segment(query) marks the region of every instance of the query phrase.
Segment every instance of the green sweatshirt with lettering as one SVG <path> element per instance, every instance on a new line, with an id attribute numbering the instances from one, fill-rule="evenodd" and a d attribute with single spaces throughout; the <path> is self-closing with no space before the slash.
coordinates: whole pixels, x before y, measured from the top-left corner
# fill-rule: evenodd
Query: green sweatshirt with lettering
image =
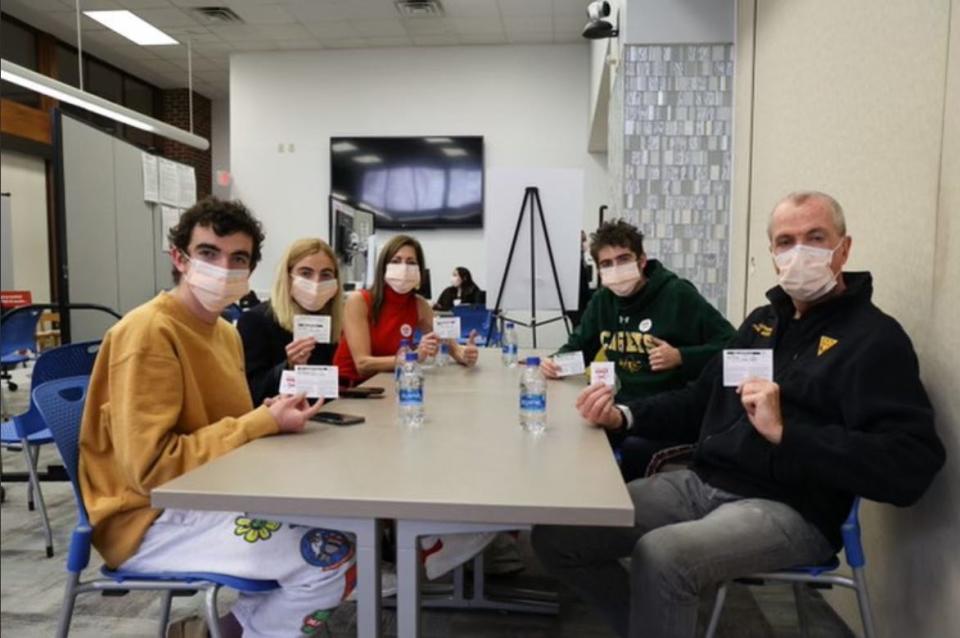
<path id="1" fill-rule="evenodd" d="M 692 283 L 667 270 L 658 260 L 647 260 L 644 272 L 646 283 L 633 296 L 621 298 L 608 289 L 602 287 L 592 297 L 583 314 L 581 323 L 558 352 L 582 351 L 587 365 L 593 361 L 614 361 L 619 385 L 617 402 L 640 398 L 681 387 L 697 377 L 708 361 L 736 335 L 734 327 L 700 294 Z M 647 352 L 655 346 L 655 339 L 663 340 L 680 351 L 681 359 L 680 367 L 663 371 L 651 371 Z"/>

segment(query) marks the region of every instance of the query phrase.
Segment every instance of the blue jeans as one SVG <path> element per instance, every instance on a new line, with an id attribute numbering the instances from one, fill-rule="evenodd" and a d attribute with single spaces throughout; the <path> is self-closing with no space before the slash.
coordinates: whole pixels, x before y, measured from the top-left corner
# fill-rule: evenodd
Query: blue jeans
<path id="1" fill-rule="evenodd" d="M 789 506 L 775 501 L 737 496 L 711 487 L 690 470 L 680 470 L 633 481 L 627 487 L 635 507 L 635 524 L 632 528 L 564 526 L 535 526 L 532 535 L 534 549 L 548 571 L 564 582 L 599 611 L 621 636 L 628 638 L 691 638 L 695 635 L 700 592 L 724 581 L 756 572 L 824 562 L 835 553 L 820 531 Z M 619 562 L 626 557 L 632 558 L 629 571 Z"/>

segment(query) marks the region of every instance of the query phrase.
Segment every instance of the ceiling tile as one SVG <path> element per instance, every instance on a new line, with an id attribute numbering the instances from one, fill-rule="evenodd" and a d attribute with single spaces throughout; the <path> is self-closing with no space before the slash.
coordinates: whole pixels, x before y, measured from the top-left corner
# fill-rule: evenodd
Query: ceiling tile
<path id="1" fill-rule="evenodd" d="M 447 23 L 451 25 L 458 34 L 477 34 L 504 33 L 503 23 L 499 17 L 475 17 L 473 18 L 447 18 Z"/>
<path id="2" fill-rule="evenodd" d="M 553 36 L 552 32 L 513 32 L 508 34 L 508 41 L 515 44 L 536 43 L 553 43 Z"/>
<path id="3" fill-rule="evenodd" d="M 417 18 L 415 19 L 408 19 L 403 21 L 403 25 L 407 33 L 412 36 L 427 35 L 439 35 L 448 33 L 453 30 L 447 26 L 446 19 L 440 18 Z"/>
<path id="4" fill-rule="evenodd" d="M 166 9 L 147 9 L 137 10 L 136 15 L 153 25 L 162 29 L 164 27 L 172 27 L 195 26 L 198 24 L 192 17 L 183 11 L 175 8 L 170 8 Z"/>
<path id="5" fill-rule="evenodd" d="M 458 44 L 460 43 L 456 35 L 417 35 L 412 38 L 415 45 L 422 46 L 450 46 Z"/>
<path id="6" fill-rule="evenodd" d="M 328 20 L 320 22 L 304 24 L 303 26 L 313 35 L 320 38 L 335 38 L 340 39 L 352 37 L 359 37 L 360 34 L 353 28 L 349 22 L 345 21 Z"/>
<path id="7" fill-rule="evenodd" d="M 403 37 L 407 34 L 403 25 L 399 19 L 380 19 L 378 20 L 352 20 L 348 22 L 358 34 L 367 37 Z"/>
<path id="8" fill-rule="evenodd" d="M 555 33 L 580 36 L 581 32 L 589 20 L 585 17 L 570 16 L 566 16 L 555 16 L 553 20 L 553 26 Z"/>
<path id="9" fill-rule="evenodd" d="M 591 0 L 552 0 L 553 12 L 555 16 L 575 16 L 586 20 L 587 16 L 586 9 Z"/>
<path id="10" fill-rule="evenodd" d="M 258 24 L 271 25 L 292 24 L 297 20 L 282 6 L 278 5 L 246 4 L 233 6 L 232 9 L 248 24 Z"/>
<path id="11" fill-rule="evenodd" d="M 298 39 L 280 40 L 276 42 L 282 50 L 313 50 L 322 48 L 322 42 L 317 38 L 309 38 L 305 39 Z"/>
<path id="12" fill-rule="evenodd" d="M 368 47 L 407 47 L 413 44 L 412 39 L 406 36 L 402 37 L 383 37 L 367 38 L 366 41 Z"/>
<path id="13" fill-rule="evenodd" d="M 340 39 L 322 40 L 322 43 L 325 48 L 341 49 L 356 48 L 362 48 L 366 47 L 366 40 L 362 38 L 351 38 L 349 39 Z"/>
<path id="14" fill-rule="evenodd" d="M 503 44 L 507 42 L 505 33 L 501 33 L 495 34 L 460 34 L 458 37 L 462 44 L 468 45 L 491 44 Z"/>
<path id="15" fill-rule="evenodd" d="M 320 22 L 330 19 L 335 20 L 358 19 L 396 18 L 398 14 L 392 2 L 381 0 L 325 0 L 321 1 L 313 0 L 294 0 L 287 3 L 287 10 L 304 23 L 311 23 Z"/>
<path id="16" fill-rule="evenodd" d="M 504 23 L 507 33 L 518 31 L 543 32 L 553 32 L 553 21 L 551 16 L 546 16 L 514 16 L 504 19 Z"/>
<path id="17" fill-rule="evenodd" d="M 136 10 L 148 8 L 169 8 L 172 4 L 167 0 L 116 0 L 116 2 L 125 8 L 132 10 Z M 81 4 L 85 5 L 86 3 L 82 1 Z"/>
<path id="18" fill-rule="evenodd" d="M 551 0 L 498 0 L 501 13 L 504 17 L 521 16 L 550 16 L 553 12 L 553 8 Z"/>
<path id="19" fill-rule="evenodd" d="M 497 0 L 442 0 L 446 15 L 449 17 L 499 17 L 500 13 Z"/>

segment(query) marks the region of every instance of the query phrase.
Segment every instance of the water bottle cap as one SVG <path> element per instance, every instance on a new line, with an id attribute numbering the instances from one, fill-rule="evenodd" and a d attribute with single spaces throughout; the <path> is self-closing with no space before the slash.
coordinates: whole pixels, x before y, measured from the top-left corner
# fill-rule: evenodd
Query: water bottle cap
<path id="1" fill-rule="evenodd" d="M 415 351 L 411 351 L 413 352 L 407 352 L 405 358 L 406 361 L 417 361 L 418 357 L 418 353 Z"/>
<path id="2" fill-rule="evenodd" d="M 512 322 L 506 322 L 505 326 L 507 327 L 505 328 L 514 328 L 515 326 L 516 325 Z"/>
<path id="3" fill-rule="evenodd" d="M 529 367 L 538 367 L 540 364 L 540 356 L 529 356 L 526 361 L 526 365 Z"/>

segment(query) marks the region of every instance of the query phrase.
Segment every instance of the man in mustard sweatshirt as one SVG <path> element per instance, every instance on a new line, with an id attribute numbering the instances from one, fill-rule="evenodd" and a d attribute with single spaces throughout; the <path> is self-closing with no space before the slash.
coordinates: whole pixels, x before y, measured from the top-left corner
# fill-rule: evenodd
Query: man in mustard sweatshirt
<path id="1" fill-rule="evenodd" d="M 186 571 L 223 573 L 240 577 L 278 580 L 282 589 L 261 594 L 242 594 L 229 615 L 220 620 L 224 636 L 288 636 L 314 633 L 354 586 L 355 548 L 342 532 L 285 525 L 271 521 L 252 520 L 236 513 L 153 509 L 150 505 L 150 490 L 252 440 L 281 432 L 299 432 L 323 403 L 309 407 L 303 395 L 276 397 L 255 408 L 247 389 L 241 340 L 235 328 L 220 317 L 221 310 L 247 293 L 250 274 L 260 259 L 264 236 L 259 223 L 240 202 L 207 198 L 185 212 L 169 235 L 175 287 L 131 311 L 107 333 L 93 369 L 80 435 L 80 485 L 93 530 L 93 543 L 109 567 L 143 571 Z"/>

